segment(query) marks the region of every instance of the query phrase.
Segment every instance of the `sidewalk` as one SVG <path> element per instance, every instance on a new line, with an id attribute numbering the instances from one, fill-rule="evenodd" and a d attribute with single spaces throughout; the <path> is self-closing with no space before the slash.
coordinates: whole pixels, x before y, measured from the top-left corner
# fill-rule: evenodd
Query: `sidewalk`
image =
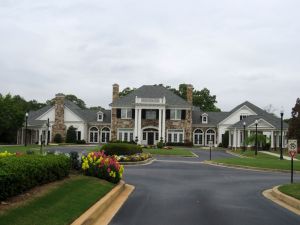
<path id="1" fill-rule="evenodd" d="M 281 154 L 274 153 L 267 151 L 259 151 L 262 153 L 274 156 L 277 156 L 279 159 L 280 155 Z M 292 159 L 288 156 L 284 156 L 282 157 L 286 160 L 290 160 Z M 294 161 L 298 161 L 298 159 L 294 158 Z"/>

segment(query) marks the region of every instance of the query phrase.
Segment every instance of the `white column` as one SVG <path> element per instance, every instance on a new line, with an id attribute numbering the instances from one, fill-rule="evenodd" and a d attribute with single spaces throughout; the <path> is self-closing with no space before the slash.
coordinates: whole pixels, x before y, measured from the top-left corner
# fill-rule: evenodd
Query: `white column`
<path id="1" fill-rule="evenodd" d="M 159 142 L 161 140 L 162 134 L 162 111 L 163 110 L 159 109 Z"/>
<path id="2" fill-rule="evenodd" d="M 162 114 L 162 136 L 164 143 L 166 140 L 165 135 L 166 137 L 165 133 L 166 135 L 166 123 L 165 125 L 166 121 L 166 111 L 167 110 L 163 109 Z"/>
<path id="3" fill-rule="evenodd" d="M 137 130 L 138 134 L 138 143 L 141 144 L 142 138 L 141 126 L 142 116 L 142 109 L 137 110 L 139 111 L 138 116 L 139 116 L 138 121 L 138 132 Z"/>
<path id="4" fill-rule="evenodd" d="M 231 147 L 232 146 L 231 139 L 231 130 L 229 130 L 229 145 L 227 146 Z"/>
<path id="5" fill-rule="evenodd" d="M 41 145 L 41 139 L 42 131 L 44 130 L 40 129 L 39 131 L 39 135 L 38 140 L 39 145 Z"/>
<path id="6" fill-rule="evenodd" d="M 236 135 L 236 129 L 235 127 L 233 134 L 233 144 L 232 148 L 233 146 L 236 150 L 236 145 L 237 147 L 236 142 L 237 144 Z"/>
<path id="7" fill-rule="evenodd" d="M 251 136 L 251 132 L 252 131 L 248 130 L 248 134 L 247 137 L 250 137 Z M 249 145 L 248 143 L 247 147 L 251 147 L 250 143 Z"/>
<path id="8" fill-rule="evenodd" d="M 241 141 L 240 136 L 241 138 L 240 130 L 238 130 L 237 135 L 238 135 L 237 138 L 237 146 L 239 149 Z"/>
<path id="9" fill-rule="evenodd" d="M 275 148 L 274 147 L 274 131 L 271 131 L 271 149 Z"/>
<path id="10" fill-rule="evenodd" d="M 24 142 L 24 138 L 23 134 L 24 136 L 23 127 L 21 130 L 21 143 L 23 146 Z"/>
<path id="11" fill-rule="evenodd" d="M 134 131 L 134 140 L 135 140 L 137 136 L 138 138 L 138 129 L 137 131 L 138 127 L 138 111 L 139 110 L 135 109 L 135 116 Z"/>

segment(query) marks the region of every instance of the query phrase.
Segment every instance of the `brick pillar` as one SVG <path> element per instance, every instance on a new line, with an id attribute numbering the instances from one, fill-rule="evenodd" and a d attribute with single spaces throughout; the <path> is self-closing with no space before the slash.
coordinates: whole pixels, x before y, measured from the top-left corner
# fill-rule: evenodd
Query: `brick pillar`
<path id="1" fill-rule="evenodd" d="M 60 134 L 62 136 L 63 140 L 65 140 L 66 134 L 66 127 L 64 123 L 64 102 L 65 96 L 62 94 L 56 94 L 55 101 L 55 119 L 54 123 L 52 127 L 52 141 L 56 134 Z"/>
<path id="2" fill-rule="evenodd" d="M 188 103 L 193 104 L 193 86 L 190 84 L 188 84 L 187 87 L 187 94 L 186 92 L 187 96 L 186 95 L 187 98 L 187 102 L 190 102 Z"/>

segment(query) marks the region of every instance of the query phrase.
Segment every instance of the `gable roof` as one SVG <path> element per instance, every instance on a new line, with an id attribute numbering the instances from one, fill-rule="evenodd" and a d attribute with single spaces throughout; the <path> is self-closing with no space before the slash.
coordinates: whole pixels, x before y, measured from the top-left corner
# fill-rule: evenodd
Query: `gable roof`
<path id="1" fill-rule="evenodd" d="M 194 107 L 193 111 L 192 112 L 192 123 L 195 124 L 199 124 L 203 125 L 208 126 L 216 126 L 229 115 L 229 112 L 204 112 L 198 108 L 198 109 Z M 202 118 L 200 117 L 204 114 L 207 114 L 208 118 L 208 123 L 204 124 L 202 122 Z"/>
<path id="2" fill-rule="evenodd" d="M 117 99 L 112 103 L 111 102 L 110 106 L 115 107 L 134 107 L 135 103 L 135 99 L 137 95 L 138 98 L 161 98 L 165 97 L 166 101 L 166 105 L 170 107 L 191 107 L 192 105 L 182 98 L 166 88 L 162 86 L 156 85 L 144 85 L 142 86 L 131 93 L 125 96 L 121 97 Z"/>
<path id="3" fill-rule="evenodd" d="M 64 105 L 83 120 L 86 122 L 111 123 L 111 110 L 104 110 L 106 109 L 100 110 L 103 112 L 104 118 L 103 116 L 103 121 L 97 121 L 97 114 L 99 111 L 99 109 L 92 110 L 88 109 L 82 109 L 74 103 L 66 99 L 65 98 Z M 29 112 L 28 121 L 29 124 L 35 124 L 37 125 L 42 123 L 41 120 L 35 120 L 39 117 L 45 113 L 49 110 L 55 106 L 50 105 L 48 105 L 36 111 L 31 111 Z"/>

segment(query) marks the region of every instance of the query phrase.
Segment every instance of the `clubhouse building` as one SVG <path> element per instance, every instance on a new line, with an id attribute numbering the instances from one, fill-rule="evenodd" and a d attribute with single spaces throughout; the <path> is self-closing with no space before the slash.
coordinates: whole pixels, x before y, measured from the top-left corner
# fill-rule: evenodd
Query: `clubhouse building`
<path id="1" fill-rule="evenodd" d="M 27 143 L 53 142 L 54 135 L 59 134 L 65 139 L 68 127 L 72 126 L 76 128 L 77 140 L 84 140 L 88 143 L 99 144 L 117 140 L 124 141 L 134 141 L 144 145 L 154 145 L 161 140 L 167 143 L 174 143 L 191 142 L 196 146 L 207 146 L 210 144 L 217 146 L 221 143 L 227 130 L 229 133 L 229 147 L 236 148 L 243 146 L 245 137 L 255 133 L 257 128 L 258 132 L 267 136 L 272 149 L 280 146 L 280 139 L 282 137 L 284 147 L 286 144 L 286 136 L 288 125 L 283 122 L 283 135 L 281 136 L 281 120 L 272 114 L 268 113 L 255 105 L 247 101 L 240 104 L 228 112 L 204 112 L 198 107 L 192 106 L 193 98 L 193 86 L 188 84 L 186 100 L 178 96 L 163 86 L 149 85 L 142 86 L 126 96 L 119 97 L 119 85 L 114 83 L 112 94 L 112 102 L 109 109 L 93 110 L 80 108 L 72 102 L 66 99 L 63 94 L 55 95 L 55 105 L 48 105 L 37 111 L 29 112 L 28 119 L 27 132 L 25 126 L 18 131 L 18 144 L 23 144 L 25 141 L 25 134 L 27 134 Z"/>

